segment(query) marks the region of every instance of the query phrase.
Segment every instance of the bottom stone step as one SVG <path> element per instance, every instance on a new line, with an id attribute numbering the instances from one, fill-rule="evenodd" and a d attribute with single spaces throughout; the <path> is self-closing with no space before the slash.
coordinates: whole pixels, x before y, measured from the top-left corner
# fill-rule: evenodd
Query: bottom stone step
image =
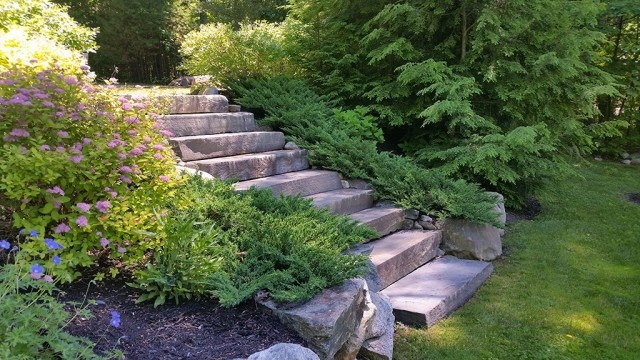
<path id="1" fill-rule="evenodd" d="M 428 263 L 380 292 L 390 297 L 396 320 L 410 325 L 425 326 L 432 326 L 439 320 L 445 317 L 466 302 L 492 273 L 493 268 L 491 263 L 473 260 L 463 260 L 450 256 L 446 256 Z"/>

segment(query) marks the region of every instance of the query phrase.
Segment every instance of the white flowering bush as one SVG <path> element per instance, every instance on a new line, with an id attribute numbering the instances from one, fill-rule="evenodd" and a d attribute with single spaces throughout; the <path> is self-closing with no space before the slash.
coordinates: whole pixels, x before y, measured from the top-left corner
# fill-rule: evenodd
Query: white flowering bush
<path id="1" fill-rule="evenodd" d="M 0 200 L 4 207 L 13 211 L 13 227 L 36 231 L 39 236 L 19 245 L 26 258 L 39 259 L 49 257 L 53 246 L 58 253 L 60 264 L 54 267 L 50 261 L 44 266 L 68 282 L 78 275 L 74 269 L 92 264 L 99 258 L 121 259 L 126 263 L 139 261 L 148 251 L 155 249 L 161 239 L 150 240 L 144 233 L 160 229 L 157 217 L 163 213 L 162 208 L 173 193 L 178 180 L 171 151 L 164 137 L 170 134 L 156 127 L 155 114 L 148 104 L 113 95 L 97 88 L 80 77 L 57 68 L 45 69 L 35 62 L 30 66 L 19 66 L 0 74 Z M 86 65 L 80 71 L 88 72 Z"/>

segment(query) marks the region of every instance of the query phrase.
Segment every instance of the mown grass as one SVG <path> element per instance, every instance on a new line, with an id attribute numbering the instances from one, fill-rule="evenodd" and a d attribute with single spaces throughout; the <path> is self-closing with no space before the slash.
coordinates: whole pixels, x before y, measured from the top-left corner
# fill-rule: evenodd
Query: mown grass
<path id="1" fill-rule="evenodd" d="M 616 164 L 580 165 L 579 174 L 548 186 L 539 196 L 544 210 L 535 220 L 519 222 L 510 227 L 504 241 L 505 257 L 494 263 L 495 273 L 470 302 L 450 317 L 430 329 L 399 328 L 395 340 L 394 359 L 640 359 L 640 205 L 625 200 L 625 193 L 640 193 L 640 168 Z"/>

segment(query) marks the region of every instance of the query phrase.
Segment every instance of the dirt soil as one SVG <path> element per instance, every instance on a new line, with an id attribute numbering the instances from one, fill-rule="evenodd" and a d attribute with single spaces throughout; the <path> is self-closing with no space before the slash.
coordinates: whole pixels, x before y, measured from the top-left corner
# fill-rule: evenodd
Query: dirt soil
<path id="1" fill-rule="evenodd" d="M 102 353 L 117 349 L 123 350 L 126 359 L 137 360 L 192 359 L 202 360 L 217 359 L 225 360 L 239 358 L 243 358 L 281 342 L 297 343 L 306 346 L 305 342 L 292 331 L 284 327 L 275 316 L 268 314 L 260 309 L 252 302 L 243 304 L 234 308 L 222 308 L 214 300 L 181 302 L 178 306 L 173 302 L 154 308 L 152 303 L 134 304 L 137 294 L 126 283 L 127 279 L 117 280 L 110 279 L 96 285 L 92 284 L 87 292 L 88 280 L 79 280 L 68 286 L 62 286 L 62 300 L 82 302 L 85 298 L 96 300 L 99 304 L 88 306 L 94 317 L 90 319 L 75 318 L 66 329 L 72 334 L 89 338 L 96 343 L 96 352 Z M 121 325 L 117 328 L 110 326 L 111 313 L 114 309 L 121 314 Z"/>
<path id="2" fill-rule="evenodd" d="M 626 196 L 627 200 L 628 200 L 635 203 L 640 204 L 640 193 L 628 193 L 630 194 L 626 194 Z"/>

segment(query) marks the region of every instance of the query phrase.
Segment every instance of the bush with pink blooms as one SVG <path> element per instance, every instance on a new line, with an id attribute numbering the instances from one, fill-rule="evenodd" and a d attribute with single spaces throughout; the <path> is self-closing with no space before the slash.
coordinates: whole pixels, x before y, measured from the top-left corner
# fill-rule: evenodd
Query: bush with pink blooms
<path id="1" fill-rule="evenodd" d="M 173 194 L 179 179 L 175 172 L 173 155 L 165 139 L 168 134 L 156 127 L 154 104 L 116 96 L 85 81 L 82 76 L 67 75 L 58 68 L 43 69 L 36 63 L 30 66 L 20 66 L 0 74 L 0 205 L 12 211 L 14 227 L 35 231 L 40 237 L 19 245 L 22 253 L 29 257 L 43 259 L 50 255 L 50 243 L 60 247 L 59 264 L 49 270 L 63 280 L 69 281 L 78 275 L 76 268 L 89 265 L 100 259 L 119 259 L 118 264 L 136 262 L 158 245 L 158 238 L 150 239 L 146 234 L 158 232 L 161 227 L 157 217 L 164 215 L 163 207 Z"/>

